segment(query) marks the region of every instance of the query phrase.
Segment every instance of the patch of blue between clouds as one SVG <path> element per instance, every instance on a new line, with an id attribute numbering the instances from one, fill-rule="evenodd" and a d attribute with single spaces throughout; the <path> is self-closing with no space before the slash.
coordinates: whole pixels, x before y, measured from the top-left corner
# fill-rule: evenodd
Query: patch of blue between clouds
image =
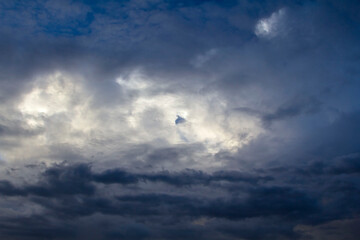
<path id="1" fill-rule="evenodd" d="M 177 120 L 176 118 L 175 123 L 176 125 L 181 124 L 186 122 L 186 119 L 178 115 L 177 116 Z"/>

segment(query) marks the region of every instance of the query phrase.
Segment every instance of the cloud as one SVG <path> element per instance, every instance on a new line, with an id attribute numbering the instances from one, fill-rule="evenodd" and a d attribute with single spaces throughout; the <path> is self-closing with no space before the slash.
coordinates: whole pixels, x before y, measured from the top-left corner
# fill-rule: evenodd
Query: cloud
<path id="1" fill-rule="evenodd" d="M 271 16 L 267 18 L 264 18 L 258 21 L 255 28 L 255 34 L 259 37 L 271 38 L 275 36 L 279 33 L 281 26 L 281 21 L 284 21 L 285 15 L 287 10 L 283 8 L 271 14 Z"/>
<path id="2" fill-rule="evenodd" d="M 217 54 L 217 50 L 215 49 L 209 49 L 205 54 L 197 55 L 191 62 L 191 63 L 195 68 L 199 68 L 201 67 L 212 58 Z"/>
<path id="3" fill-rule="evenodd" d="M 289 118 L 293 118 L 302 114 L 313 114 L 319 112 L 321 104 L 319 101 L 313 98 L 309 97 L 303 97 L 297 97 L 284 104 L 277 109 L 274 113 L 264 114 L 262 118 L 265 125 L 269 125 L 274 121 L 281 120 L 285 120 Z"/>
<path id="4" fill-rule="evenodd" d="M 359 5 L 353 1 L 214 1 L 173 1 L 161 0 L 113 2 L 39 0 L 31 2 L 5 0 L 0 3 L 0 152 L 0 237 L 6 239 L 239 239 L 274 239 L 337 238 L 343 232 L 350 239 L 357 235 L 353 227 L 359 212 L 359 100 Z"/>
<path id="5" fill-rule="evenodd" d="M 360 157 L 358 153 L 348 155 L 339 157 L 336 159 L 334 164 L 330 166 L 328 170 L 330 173 L 337 174 L 356 174 L 360 172 L 360 161 L 359 157 Z"/>
<path id="6" fill-rule="evenodd" d="M 46 218 L 39 216 L 30 216 L 32 217 L 18 218 L 12 218 L 2 219 L 0 223 L 1 236 L 11 239 L 18 239 L 20 238 L 25 239 L 48 238 L 73 238 L 76 234 L 74 229 L 66 225 L 60 226 L 55 223 L 51 223 Z"/>
<path id="7" fill-rule="evenodd" d="M 94 178 L 95 181 L 107 184 L 113 183 L 117 183 L 126 184 L 136 183 L 139 181 L 139 177 L 135 174 L 128 173 L 125 171 L 117 169 L 112 169 L 114 170 L 108 170 L 102 173 L 98 174 L 95 175 Z"/>
<path id="8" fill-rule="evenodd" d="M 351 240 L 356 239 L 358 232 L 356 225 L 357 225 L 360 219 L 344 219 L 342 220 L 331 221 L 320 225 L 314 226 L 302 225 L 296 226 L 295 231 L 301 234 L 300 239 L 317 238 L 321 238 L 325 237 L 328 239 L 335 239 L 342 238 Z"/>
<path id="9" fill-rule="evenodd" d="M 211 174 L 191 169 L 187 169 L 180 172 L 173 172 L 165 171 L 149 173 L 133 173 L 120 169 L 111 169 L 98 173 L 94 173 L 88 164 L 65 165 L 61 164 L 47 169 L 41 174 L 40 179 L 36 184 L 26 184 L 20 187 L 16 187 L 10 182 L 6 180 L 1 181 L 0 194 L 7 196 L 21 196 L 32 195 L 44 197 L 53 197 L 71 195 L 85 195 L 92 196 L 95 192 L 96 188 L 93 183 L 112 184 L 120 184 L 124 185 L 133 184 L 137 184 L 141 182 L 156 183 L 158 182 L 168 184 L 177 187 L 184 187 L 196 185 L 208 185 L 212 183 L 224 181 L 235 183 L 243 182 L 247 184 L 256 184 L 259 182 L 273 180 L 268 176 L 253 176 L 249 174 L 233 171 L 218 171 Z"/>
<path id="10" fill-rule="evenodd" d="M 304 179 L 302 173 L 297 171 L 290 171 L 287 177 L 287 171 L 282 172 L 269 172 L 263 177 L 232 171 L 218 171 L 211 174 L 189 169 L 181 172 L 170 172 L 166 171 L 149 173 L 133 173 L 118 169 L 110 169 L 97 173 L 92 171 L 88 164 L 77 164 L 73 165 L 63 164 L 46 169 L 40 176 L 39 181 L 35 184 L 25 184 L 15 187 L 10 181 L 2 180 L 0 189 L 1 195 L 13 198 L 18 198 L 35 203 L 43 209 L 44 216 L 56 219 L 65 219 L 92 218 L 99 214 L 111 216 L 126 217 L 142 219 L 157 217 L 165 218 L 170 217 L 182 222 L 189 218 L 196 219 L 204 217 L 218 221 L 232 221 L 273 217 L 282 219 L 290 224 L 287 228 L 275 230 L 280 234 L 291 234 L 291 229 L 298 223 L 306 224 L 328 220 L 323 218 L 324 210 L 330 219 L 340 215 L 332 210 L 327 205 L 349 203 L 350 208 L 342 208 L 341 217 L 350 216 L 356 206 L 352 204 L 354 196 L 348 195 L 341 199 L 337 198 L 336 191 L 344 191 L 344 186 L 337 185 L 337 190 L 333 191 L 336 183 L 327 182 L 328 189 L 321 190 L 320 196 L 330 198 L 324 207 L 317 195 L 311 192 L 298 189 L 297 183 L 288 177 Z M 309 182 L 302 182 L 300 188 L 306 188 L 310 182 L 313 187 L 321 189 L 323 184 L 309 179 Z M 282 187 L 276 186 L 278 180 L 282 181 L 286 180 L 288 187 Z M 213 191 L 213 195 L 204 195 L 203 191 Z M 249 236 L 255 233 L 247 229 Z M 159 187 L 158 183 L 164 183 L 163 187 Z M 122 184 L 116 188 L 114 184 Z M 146 191 L 150 186 L 151 192 Z M 169 193 L 161 193 L 165 190 Z M 224 229 L 220 231 L 232 231 Z"/>
<path id="11" fill-rule="evenodd" d="M 18 189 L 12 185 L 9 181 L 3 180 L 0 183 L 0 192 L 2 195 L 11 196 L 19 196 L 26 195 L 26 192 L 21 190 L 22 189 Z"/>
<path id="12" fill-rule="evenodd" d="M 32 185 L 26 185 L 22 187 L 16 187 L 12 184 L 5 180 L 1 182 L 1 187 L 0 191 L 2 195 L 9 196 L 24 196 L 30 194 L 38 196 L 49 197 L 54 197 L 64 195 L 83 194 L 88 195 L 92 195 L 95 189 L 93 185 L 88 181 L 91 179 L 90 168 L 86 165 L 77 165 L 73 166 L 68 166 L 63 168 L 60 166 L 47 169 L 41 176 L 42 179 L 36 184 Z"/>

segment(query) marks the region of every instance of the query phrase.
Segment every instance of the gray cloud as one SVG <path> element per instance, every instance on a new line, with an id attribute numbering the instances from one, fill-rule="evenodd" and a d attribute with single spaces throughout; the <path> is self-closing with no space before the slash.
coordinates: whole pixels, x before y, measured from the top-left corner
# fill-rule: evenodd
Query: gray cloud
<path id="1" fill-rule="evenodd" d="M 355 1 L 221 1 L 173 1 L 161 0 L 113 2 L 39 0 L 31 2 L 5 0 L 0 3 L 0 180 L 0 237 L 7 239 L 244 239 L 336 239 L 340 236 L 355 240 L 359 197 L 359 82 L 359 4 Z"/>

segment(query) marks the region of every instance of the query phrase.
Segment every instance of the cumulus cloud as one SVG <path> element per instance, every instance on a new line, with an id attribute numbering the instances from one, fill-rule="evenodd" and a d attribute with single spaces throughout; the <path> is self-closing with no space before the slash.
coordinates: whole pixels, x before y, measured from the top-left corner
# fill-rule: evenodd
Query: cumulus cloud
<path id="1" fill-rule="evenodd" d="M 337 239 L 343 232 L 351 240 L 357 233 L 352 226 L 356 225 L 359 212 L 359 109 L 359 62 L 358 5 L 352 1 L 304 1 L 300 3 L 291 1 L 166 1 L 161 0 L 112 2 L 38 0 L 33 2 L 15 1 L 0 1 L 0 196 L 0 237 L 6 239 L 216 239 L 298 239 L 317 238 Z"/>

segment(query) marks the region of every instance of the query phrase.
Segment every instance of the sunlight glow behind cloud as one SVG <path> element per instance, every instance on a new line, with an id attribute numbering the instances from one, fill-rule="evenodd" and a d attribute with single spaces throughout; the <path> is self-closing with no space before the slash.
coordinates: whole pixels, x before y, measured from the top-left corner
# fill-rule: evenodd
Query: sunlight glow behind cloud
<path id="1" fill-rule="evenodd" d="M 0 239 L 13 240 L 55 239 L 60 240 L 105 239 L 140 240 L 186 239 L 305 240 L 309 238 L 358 240 L 359 213 L 360 133 L 359 83 L 360 5 L 357 1 L 294 1 L 142 0 L 110 1 L 46 0 L 26 1 L 0 0 L 0 172 Z"/>
<path id="2" fill-rule="evenodd" d="M 40 77 L 34 81 L 33 89 L 24 95 L 23 99 L 19 106 L 19 110 L 24 116 L 30 127 L 35 128 L 41 127 L 49 130 L 41 138 L 44 145 L 59 142 L 66 142 L 75 146 L 86 148 L 96 139 L 110 140 L 123 139 L 121 143 L 134 144 L 144 144 L 159 140 L 167 145 L 200 143 L 204 145 L 209 153 L 216 153 L 221 150 L 235 151 L 254 138 L 262 131 L 255 119 L 249 118 L 249 116 L 230 115 L 226 116 L 227 101 L 215 93 L 201 94 L 180 92 L 170 93 L 156 93 L 152 91 L 155 85 L 152 80 L 148 78 L 137 69 L 125 79 L 120 77 L 115 80 L 126 91 L 132 91 L 136 92 L 135 98 L 125 105 L 97 109 L 92 107 L 91 102 L 95 100 L 91 93 L 85 90 L 82 78 L 68 73 L 58 72 Z M 173 124 L 178 115 L 185 117 L 187 121 L 180 125 Z M 55 123 L 59 131 L 49 131 Z M 241 133 L 246 135 L 245 139 L 240 137 Z"/>

